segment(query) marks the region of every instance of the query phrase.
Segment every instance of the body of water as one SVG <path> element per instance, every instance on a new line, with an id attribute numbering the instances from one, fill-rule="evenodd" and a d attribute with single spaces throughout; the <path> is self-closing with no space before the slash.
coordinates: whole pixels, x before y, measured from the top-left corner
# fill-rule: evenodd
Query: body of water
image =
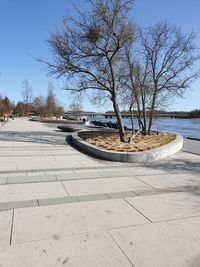
<path id="1" fill-rule="evenodd" d="M 185 137 L 197 138 L 200 139 L 200 118 L 190 119 L 178 119 L 167 117 L 159 117 L 155 119 L 154 119 L 153 123 L 152 130 L 164 131 L 171 132 L 176 132 L 180 134 Z M 91 120 L 96 120 L 104 122 L 116 122 L 116 117 L 108 118 L 107 119 L 103 116 L 96 116 L 96 117 Z M 128 127 L 129 128 L 131 128 L 131 125 L 130 118 L 124 118 L 124 125 Z M 137 129 L 137 121 L 138 120 L 134 119 L 135 128 Z"/>

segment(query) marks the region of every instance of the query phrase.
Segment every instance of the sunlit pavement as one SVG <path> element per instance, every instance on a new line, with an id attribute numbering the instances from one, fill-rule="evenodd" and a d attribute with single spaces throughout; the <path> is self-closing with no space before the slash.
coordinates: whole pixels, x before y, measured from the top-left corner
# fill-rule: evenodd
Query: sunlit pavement
<path id="1" fill-rule="evenodd" d="M 95 159 L 78 151 L 72 147 L 66 141 L 67 134 L 38 122 L 33 122 L 23 118 L 12 120 L 0 128 L 0 266 L 118 266 L 199 266 L 200 258 L 199 250 L 200 244 L 200 141 L 185 140 L 184 150 L 161 162 L 145 165 L 111 162 Z"/>

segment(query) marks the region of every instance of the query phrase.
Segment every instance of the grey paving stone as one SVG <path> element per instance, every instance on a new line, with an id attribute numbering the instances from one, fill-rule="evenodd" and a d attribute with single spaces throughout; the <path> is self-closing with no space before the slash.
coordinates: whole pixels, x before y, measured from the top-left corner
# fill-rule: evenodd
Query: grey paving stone
<path id="1" fill-rule="evenodd" d="M 0 214 L 0 247 L 9 246 L 10 242 L 11 229 L 12 221 L 13 211 L 11 210 L 9 211 L 1 211 Z M 0 257 L 1 259 L 1 255 Z"/>
<path id="2" fill-rule="evenodd" d="M 5 173 L 4 175 L 7 177 L 23 177 L 27 176 L 27 173 L 25 172 L 14 172 L 10 173 Z"/>
<path id="3" fill-rule="evenodd" d="M 26 183 L 43 182 L 56 181 L 57 181 L 57 179 L 55 175 L 50 175 L 52 176 L 34 176 L 18 177 L 8 177 L 7 184 Z"/>
<path id="4" fill-rule="evenodd" d="M 126 191 L 122 192 L 114 192 L 106 194 L 110 197 L 108 198 L 115 199 L 129 197 L 133 197 L 138 196 L 132 191 Z"/>
<path id="5" fill-rule="evenodd" d="M 48 175 L 59 175 L 63 174 L 66 175 L 70 175 L 74 173 L 74 171 L 72 170 L 55 170 L 53 171 L 45 171 L 45 174 Z"/>
<path id="6" fill-rule="evenodd" d="M 116 170 L 108 170 L 101 172 L 100 173 L 101 177 L 105 178 L 110 177 L 114 177 L 112 178 L 116 177 L 131 176 L 132 176 L 135 174 L 133 173 L 129 170 L 120 170 L 114 169 Z"/>
<path id="7" fill-rule="evenodd" d="M 3 185 L 1 184 L 6 184 L 6 182 L 7 178 L 5 177 L 0 177 L 0 184 Z"/>
<path id="8" fill-rule="evenodd" d="M 8 202 L 4 202 L 0 203 L 0 211 L 4 210 L 8 210 L 18 208 L 33 207 L 38 206 L 37 200 L 27 200 L 25 201 Z"/>
<path id="9" fill-rule="evenodd" d="M 53 266 L 62 267 L 68 266 L 75 267 L 100 267 L 104 266 L 109 267 L 132 267 L 132 265 L 110 235 L 105 230 L 98 233 L 88 233 L 69 236 L 66 236 L 60 240 L 54 240 L 59 238 L 60 235 L 54 234 L 54 239 L 43 240 L 17 245 L 18 246 L 13 245 L 1 248 L 0 249 L 1 266 L 5 266 L 36 267 Z"/>
<path id="10" fill-rule="evenodd" d="M 27 176 L 41 176 L 45 175 L 45 172 L 27 172 Z"/>
<path id="11" fill-rule="evenodd" d="M 56 176 L 58 180 L 71 180 L 82 179 L 86 179 L 99 178 L 102 176 L 98 173 L 85 172 L 83 173 L 79 173 L 65 174 L 67 175 L 63 174 L 59 175 L 60 174 L 56 175 Z"/>
<path id="12" fill-rule="evenodd" d="M 162 266 L 179 267 L 199 267 L 200 265 L 199 251 L 200 245 L 200 217 L 190 218 L 149 224 L 140 226 L 116 229 L 109 231 L 118 245 L 133 264 L 133 266 L 146 267 Z"/>
<path id="13" fill-rule="evenodd" d="M 55 205 L 57 204 L 72 203 L 78 202 L 78 199 L 75 197 L 64 197 L 60 198 L 56 198 L 42 199 L 38 200 L 39 204 L 39 206 Z"/>
<path id="14" fill-rule="evenodd" d="M 78 200 L 81 202 L 87 201 L 91 201 L 104 200 L 109 199 L 109 197 L 105 194 L 96 194 L 94 195 L 89 195 L 77 196 Z"/>

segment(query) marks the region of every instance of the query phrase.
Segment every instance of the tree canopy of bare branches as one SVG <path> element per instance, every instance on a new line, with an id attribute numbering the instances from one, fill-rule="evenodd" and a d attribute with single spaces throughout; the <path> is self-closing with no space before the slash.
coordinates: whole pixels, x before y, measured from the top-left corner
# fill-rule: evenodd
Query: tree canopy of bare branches
<path id="1" fill-rule="evenodd" d="M 137 26 L 129 19 L 129 12 L 133 4 L 133 0 L 89 0 L 91 8 L 86 14 L 77 9 L 78 13 L 76 17 L 68 17 L 64 19 L 64 24 L 62 29 L 51 34 L 48 40 L 48 44 L 53 56 L 52 62 L 41 59 L 37 59 L 41 62 L 46 64 L 50 75 L 56 75 L 56 77 L 64 77 L 66 82 L 66 90 L 79 93 L 90 89 L 95 100 L 101 101 L 107 99 L 111 100 L 117 119 L 120 137 L 121 142 L 125 141 L 125 133 L 120 108 L 121 99 L 127 102 L 131 112 L 136 107 L 139 128 L 146 134 L 151 132 L 153 118 L 155 109 L 167 103 L 173 96 L 177 96 L 181 97 L 192 81 L 198 77 L 198 73 L 192 70 L 195 63 L 199 58 L 196 52 L 196 48 L 194 42 L 194 33 L 184 34 L 177 26 L 173 26 L 167 23 L 159 23 L 144 29 Z"/>
<path id="2" fill-rule="evenodd" d="M 128 20 L 128 12 L 132 4 L 133 0 L 112 0 L 108 1 L 104 0 L 90 0 L 91 10 L 88 14 L 84 14 L 79 11 L 78 18 L 66 18 L 64 21 L 64 28 L 52 34 L 48 40 L 48 44 L 54 56 L 53 63 L 40 60 L 48 66 L 51 75 L 64 76 L 68 82 L 66 86 L 66 90 L 78 91 L 82 91 L 90 89 L 97 93 L 99 98 L 103 99 L 107 98 L 111 100 L 117 118 L 121 141 L 124 141 L 124 131 L 123 122 L 118 103 L 119 93 L 123 85 L 124 73 L 124 56 L 126 44 L 133 39 L 135 29 L 133 23 Z"/>
<path id="3" fill-rule="evenodd" d="M 167 23 L 158 23 L 145 29 L 140 29 L 139 40 L 139 52 L 137 57 L 132 55 L 132 51 L 134 44 L 130 44 L 127 48 L 126 58 L 130 79 L 128 79 L 129 97 L 136 106 L 138 114 L 138 122 L 145 133 L 150 133 L 151 129 L 154 112 L 156 108 L 163 106 L 174 96 L 182 97 L 185 91 L 196 78 L 198 78 L 198 71 L 194 71 L 193 67 L 198 59 L 199 61 L 199 56 L 196 52 L 196 48 L 194 42 L 195 37 L 194 33 L 184 34 L 182 32 L 177 26 L 173 26 Z M 147 113 L 148 115 L 148 123 L 147 120 Z"/>
<path id="4" fill-rule="evenodd" d="M 32 100 L 33 96 L 33 90 L 30 84 L 27 80 L 24 80 L 22 83 L 22 95 L 23 101 L 27 108 L 26 113 L 27 116 L 29 116 L 30 110 L 30 104 Z"/>

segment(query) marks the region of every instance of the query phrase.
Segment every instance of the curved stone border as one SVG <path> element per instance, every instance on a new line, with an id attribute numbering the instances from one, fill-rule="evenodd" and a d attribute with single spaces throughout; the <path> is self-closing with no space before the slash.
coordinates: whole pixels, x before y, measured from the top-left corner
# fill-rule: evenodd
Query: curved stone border
<path id="1" fill-rule="evenodd" d="M 78 133 L 73 133 L 72 136 L 72 142 L 77 146 L 85 151 L 102 159 L 112 161 L 126 162 L 139 163 L 146 163 L 158 161 L 162 159 L 166 158 L 174 154 L 182 149 L 183 145 L 183 138 L 182 136 L 177 134 L 177 136 L 175 140 L 167 144 L 157 148 L 152 149 L 147 151 L 137 152 L 123 152 L 109 151 L 99 147 L 90 144 L 86 142 L 78 136 Z"/>

